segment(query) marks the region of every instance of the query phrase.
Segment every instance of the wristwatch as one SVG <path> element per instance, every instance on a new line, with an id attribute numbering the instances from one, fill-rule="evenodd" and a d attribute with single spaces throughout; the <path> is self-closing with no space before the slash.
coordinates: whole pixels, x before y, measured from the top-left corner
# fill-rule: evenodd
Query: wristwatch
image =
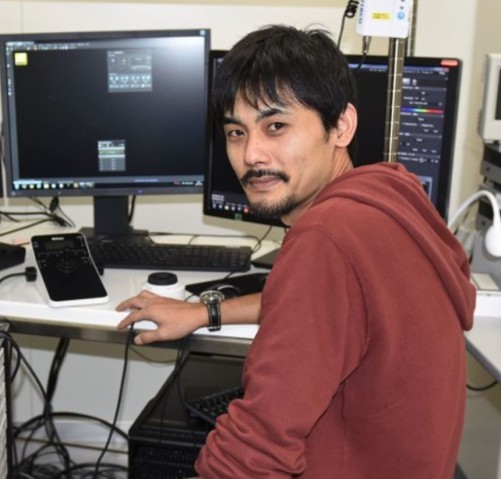
<path id="1" fill-rule="evenodd" d="M 221 311 L 220 304 L 226 298 L 222 292 L 215 290 L 209 290 L 201 293 L 200 296 L 200 301 L 207 306 L 208 311 L 209 323 L 208 328 L 211 332 L 215 331 L 219 331 L 221 328 Z"/>

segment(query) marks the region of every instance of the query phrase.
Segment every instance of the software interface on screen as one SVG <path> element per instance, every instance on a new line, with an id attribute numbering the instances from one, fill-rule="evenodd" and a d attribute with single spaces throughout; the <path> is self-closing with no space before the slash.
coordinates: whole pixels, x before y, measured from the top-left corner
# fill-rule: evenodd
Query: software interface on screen
<path id="1" fill-rule="evenodd" d="M 402 163 L 412 172 L 418 175 L 427 193 L 442 216 L 446 217 L 450 183 L 461 63 L 456 59 L 422 58 L 406 58 L 403 77 L 403 93 L 398 148 L 398 161 Z M 368 57 L 360 67 L 360 56 L 349 56 L 348 60 L 354 74 L 359 94 L 359 125 L 356 137 L 357 147 L 356 163 L 362 165 L 383 161 L 388 70 L 386 57 Z M 209 215 L 266 223 L 253 215 L 245 196 L 229 164 L 225 150 L 224 138 L 218 128 L 213 126 L 204 194 L 204 212 Z M 212 53 L 212 69 L 216 70 L 226 52 L 216 51 Z"/>
<path id="2" fill-rule="evenodd" d="M 1 36 L 2 96 L 6 161 L 8 174 L 8 193 L 12 196 L 44 196 L 67 195 L 90 196 L 101 198 L 142 194 L 201 193 L 203 185 L 207 114 L 208 60 L 210 44 L 210 30 L 197 30 L 77 33 Z"/>
<path id="3" fill-rule="evenodd" d="M 402 80 L 402 102 L 400 116 L 397 159 L 410 171 L 418 175 L 427 193 L 441 214 L 445 217 L 450 185 L 459 84 L 460 64 L 457 59 L 409 58 L 405 62 Z M 383 160 L 385 123 L 387 79 L 387 65 L 384 59 L 372 58 L 357 69 L 360 58 L 350 57 L 350 65 L 353 69 L 357 83 L 359 94 L 359 125 L 356 138 L 358 151 L 357 156 L 358 164 L 368 164 Z"/>

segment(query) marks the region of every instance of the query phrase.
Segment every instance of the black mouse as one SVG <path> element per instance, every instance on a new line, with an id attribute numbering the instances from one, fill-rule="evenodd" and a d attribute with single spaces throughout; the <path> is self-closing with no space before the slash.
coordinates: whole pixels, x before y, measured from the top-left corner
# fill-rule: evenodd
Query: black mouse
<path id="1" fill-rule="evenodd" d="M 225 298 L 227 299 L 239 296 L 242 292 L 241 289 L 234 285 L 226 283 L 218 283 L 213 285 L 208 289 L 212 290 L 216 290 L 219 291 L 224 294 Z"/>

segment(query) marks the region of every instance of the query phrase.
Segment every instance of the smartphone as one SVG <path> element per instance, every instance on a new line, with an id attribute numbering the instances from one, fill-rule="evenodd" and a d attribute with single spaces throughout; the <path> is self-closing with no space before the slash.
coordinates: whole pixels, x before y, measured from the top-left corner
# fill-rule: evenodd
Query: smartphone
<path id="1" fill-rule="evenodd" d="M 55 235 L 36 235 L 31 238 L 31 243 L 39 275 L 36 284 L 40 292 L 49 305 L 55 307 L 63 307 L 105 303 L 110 300 L 92 258 L 84 235 L 80 233 L 67 233 Z"/>

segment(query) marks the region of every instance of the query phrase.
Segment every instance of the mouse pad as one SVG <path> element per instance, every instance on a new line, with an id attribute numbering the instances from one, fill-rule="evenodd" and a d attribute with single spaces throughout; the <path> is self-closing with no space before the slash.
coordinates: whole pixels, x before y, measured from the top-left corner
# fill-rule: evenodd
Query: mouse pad
<path id="1" fill-rule="evenodd" d="M 263 288 L 268 275 L 268 273 L 252 273 L 245 275 L 226 277 L 204 282 L 194 283 L 186 285 L 186 290 L 198 296 L 205 290 L 213 288 L 217 286 L 227 297 L 238 296 L 260 292 L 261 292 Z M 231 288 L 234 292 L 238 291 L 238 294 L 230 293 L 228 288 L 223 287 L 227 285 L 235 287 L 236 289 Z M 228 289 L 228 295 L 227 293 L 224 289 Z"/>

